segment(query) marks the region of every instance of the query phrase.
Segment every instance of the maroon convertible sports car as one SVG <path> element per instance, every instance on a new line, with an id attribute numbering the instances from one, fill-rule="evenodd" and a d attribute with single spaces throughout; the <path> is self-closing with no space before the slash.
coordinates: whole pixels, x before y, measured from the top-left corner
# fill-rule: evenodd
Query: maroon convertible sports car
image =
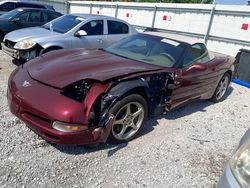
<path id="1" fill-rule="evenodd" d="M 188 102 L 199 99 L 210 99 L 215 102 L 222 100 L 234 73 L 235 65 L 235 58 L 209 52 L 204 44 L 186 37 L 171 34 L 155 32 L 147 32 L 131 36 L 103 50 L 85 50 L 81 49 L 61 50 L 45 54 L 17 68 L 10 76 L 8 86 L 8 99 L 11 112 L 17 116 L 42 137 L 51 142 L 63 144 L 92 144 L 109 141 L 114 143 L 128 141 L 135 137 L 143 125 L 148 116 L 160 114 L 173 109 Z"/>

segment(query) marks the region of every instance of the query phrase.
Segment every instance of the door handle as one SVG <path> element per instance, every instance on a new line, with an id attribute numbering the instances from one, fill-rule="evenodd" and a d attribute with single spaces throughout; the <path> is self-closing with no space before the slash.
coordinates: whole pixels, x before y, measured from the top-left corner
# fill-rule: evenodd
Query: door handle
<path id="1" fill-rule="evenodd" d="M 103 42 L 103 40 L 102 39 L 98 39 L 98 42 L 102 44 Z"/>

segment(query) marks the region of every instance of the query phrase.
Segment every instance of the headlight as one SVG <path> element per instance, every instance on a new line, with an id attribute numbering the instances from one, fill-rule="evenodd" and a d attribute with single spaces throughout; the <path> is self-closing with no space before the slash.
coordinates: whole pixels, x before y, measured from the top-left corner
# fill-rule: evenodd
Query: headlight
<path id="1" fill-rule="evenodd" d="M 25 49 L 29 49 L 35 46 L 36 44 L 37 43 L 31 40 L 25 40 L 23 41 L 17 42 L 14 46 L 15 49 L 20 49 L 21 50 Z"/>
<path id="2" fill-rule="evenodd" d="M 235 177 L 238 181 L 240 185 L 244 188 L 249 188 L 250 186 L 250 140 L 249 140 L 238 149 L 231 160 L 231 169 Z"/>
<path id="3" fill-rule="evenodd" d="M 88 80 L 81 80 L 67 86 L 61 91 L 61 94 L 75 100 L 79 102 L 82 102 L 84 99 L 88 91 L 92 85 L 92 81 Z"/>
<path id="4" fill-rule="evenodd" d="M 82 125 L 76 124 L 67 123 L 55 121 L 54 123 L 53 121 L 52 127 L 56 130 L 63 132 L 75 132 L 84 130 L 88 129 L 87 127 Z"/>

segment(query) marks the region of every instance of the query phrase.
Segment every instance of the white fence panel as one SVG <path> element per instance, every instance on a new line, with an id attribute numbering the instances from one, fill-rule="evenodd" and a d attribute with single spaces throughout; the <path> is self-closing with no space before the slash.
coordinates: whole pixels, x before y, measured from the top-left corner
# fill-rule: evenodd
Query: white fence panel
<path id="1" fill-rule="evenodd" d="M 72 4 L 69 8 L 69 12 L 72 13 L 90 13 L 90 6 L 89 5 L 85 5 L 79 4 L 81 5 L 75 4 L 73 6 Z"/>
<path id="2" fill-rule="evenodd" d="M 249 44 L 237 43 L 229 41 L 228 42 L 217 40 L 219 39 L 212 40 L 214 39 L 209 39 L 207 43 L 207 45 L 210 50 L 222 53 L 227 54 L 234 56 L 238 53 L 240 49 L 249 49 L 250 51 L 250 47 Z"/>
<path id="3" fill-rule="evenodd" d="M 195 33 L 205 34 L 207 30 L 210 17 L 210 13 L 211 11 L 212 5 L 202 5 L 196 4 L 191 6 L 188 4 L 165 4 L 165 6 L 160 5 L 157 9 L 155 23 L 154 27 L 164 29 L 178 31 L 182 31 L 186 32 Z"/>
<path id="4" fill-rule="evenodd" d="M 122 6 L 118 8 L 118 13 L 117 17 L 124 20 L 133 25 L 145 26 L 146 27 L 151 27 L 151 26 L 153 15 L 154 12 L 151 10 L 145 10 L 133 8 L 122 7 Z"/>
<path id="5" fill-rule="evenodd" d="M 68 1 L 69 5 L 68 9 L 69 13 L 89 13 L 117 17 L 126 21 L 133 25 L 148 27 L 152 27 L 166 30 L 168 32 L 175 32 L 181 34 L 185 34 L 203 39 L 207 46 L 212 50 L 228 54 L 235 56 L 236 54 L 241 48 L 250 49 L 250 6 L 220 5 L 216 5 L 213 10 L 214 5 L 200 4 L 177 4 L 155 3 L 137 3 L 115 2 L 89 1 Z M 63 13 L 67 13 L 67 8 L 65 1 L 55 0 L 37 0 L 39 1 L 53 5 L 55 9 Z"/>
<path id="6" fill-rule="evenodd" d="M 234 14 L 233 10 L 234 11 L 231 7 L 227 9 L 230 12 L 224 13 L 220 13 L 220 10 L 218 5 L 215 14 L 211 30 L 210 35 L 215 36 L 219 36 L 227 38 L 232 38 L 240 40 L 249 40 L 250 32 L 249 23 L 250 25 L 250 6 L 247 12 L 240 11 Z"/>
<path id="7" fill-rule="evenodd" d="M 115 17 L 116 5 L 110 5 L 106 6 L 98 5 L 93 5 L 92 8 L 92 13 L 95 14 L 110 16 L 111 16 Z"/>

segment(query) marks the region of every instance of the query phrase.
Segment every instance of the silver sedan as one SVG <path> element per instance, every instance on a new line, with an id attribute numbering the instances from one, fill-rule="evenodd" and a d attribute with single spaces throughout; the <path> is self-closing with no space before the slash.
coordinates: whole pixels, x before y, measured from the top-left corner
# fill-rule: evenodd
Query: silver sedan
<path id="1" fill-rule="evenodd" d="M 81 48 L 93 49 L 100 48 L 104 48 L 121 39 L 138 32 L 135 29 L 125 21 L 111 17 L 105 16 L 86 14 L 70 14 L 58 18 L 40 27 L 31 28 L 14 31 L 6 35 L 2 44 L 2 50 L 9 55 L 16 59 L 27 61 L 47 52 L 60 49 Z"/>

